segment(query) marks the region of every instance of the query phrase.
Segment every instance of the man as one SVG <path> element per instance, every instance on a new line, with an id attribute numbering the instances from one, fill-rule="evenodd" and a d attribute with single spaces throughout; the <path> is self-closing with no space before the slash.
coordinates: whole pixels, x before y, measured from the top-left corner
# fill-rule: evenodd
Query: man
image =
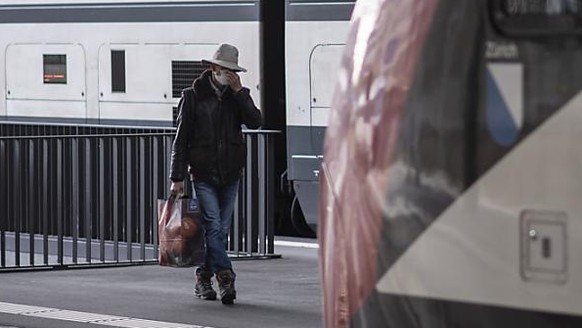
<path id="1" fill-rule="evenodd" d="M 202 61 L 210 64 L 210 68 L 194 81 L 193 86 L 184 90 L 180 101 L 177 131 L 173 145 L 170 176 L 172 193 L 183 194 L 185 173 L 187 165 L 202 212 L 206 231 L 205 239 L 207 248 L 205 264 L 196 270 L 195 295 L 204 300 L 215 300 L 217 296 L 212 286 L 211 277 L 216 273 L 222 304 L 232 304 L 236 298 L 235 275 L 225 249 L 239 183 L 247 152 L 241 129 L 241 124 L 254 129 L 262 126 L 262 116 L 250 96 L 248 88 L 242 87 L 238 73 L 247 71 L 238 65 L 238 49 L 230 44 L 221 44 L 212 59 Z"/>

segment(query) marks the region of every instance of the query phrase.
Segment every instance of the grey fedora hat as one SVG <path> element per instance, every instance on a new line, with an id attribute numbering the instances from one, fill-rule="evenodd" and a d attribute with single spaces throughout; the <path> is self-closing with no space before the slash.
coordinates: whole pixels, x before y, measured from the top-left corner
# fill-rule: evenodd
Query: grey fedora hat
<path id="1" fill-rule="evenodd" d="M 235 71 L 239 71 L 246 72 L 246 69 L 238 65 L 238 57 L 239 53 L 237 48 L 235 46 L 228 44 L 221 44 L 215 53 L 212 59 L 201 60 L 204 62 L 215 64 Z"/>

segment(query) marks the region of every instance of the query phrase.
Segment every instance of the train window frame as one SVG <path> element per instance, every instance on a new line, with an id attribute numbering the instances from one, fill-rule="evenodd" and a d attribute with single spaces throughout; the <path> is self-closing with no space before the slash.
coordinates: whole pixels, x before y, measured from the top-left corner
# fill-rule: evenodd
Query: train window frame
<path id="1" fill-rule="evenodd" d="M 489 0 L 489 11 L 492 24 L 499 32 L 507 36 L 512 37 L 538 38 L 549 37 L 565 37 L 578 36 L 582 35 L 582 15 L 577 17 L 574 15 L 555 15 L 541 14 L 537 13 L 533 14 L 511 15 L 504 8 L 508 0 Z"/>
<path id="2" fill-rule="evenodd" d="M 111 89 L 112 93 L 126 93 L 126 61 L 125 50 L 115 49 L 117 50 L 111 49 Z"/>
<path id="3" fill-rule="evenodd" d="M 43 84 L 67 84 L 67 54 L 43 54 Z"/>

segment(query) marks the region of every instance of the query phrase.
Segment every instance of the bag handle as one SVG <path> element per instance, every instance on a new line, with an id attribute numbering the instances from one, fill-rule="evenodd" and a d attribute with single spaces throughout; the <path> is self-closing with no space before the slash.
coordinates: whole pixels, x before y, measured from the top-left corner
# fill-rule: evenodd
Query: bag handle
<path id="1" fill-rule="evenodd" d="M 192 188 L 191 186 L 192 191 L 191 189 L 192 196 L 191 194 L 191 199 L 197 199 L 197 193 L 196 195 L 195 185 L 193 181 L 191 184 Z"/>
<path id="2" fill-rule="evenodd" d="M 172 212 L 171 208 L 172 209 L 177 198 L 177 194 L 170 193 L 170 194 L 167 199 L 162 210 L 162 212 L 164 215 L 161 219 L 159 223 L 160 226 L 165 226 L 171 217 Z"/>

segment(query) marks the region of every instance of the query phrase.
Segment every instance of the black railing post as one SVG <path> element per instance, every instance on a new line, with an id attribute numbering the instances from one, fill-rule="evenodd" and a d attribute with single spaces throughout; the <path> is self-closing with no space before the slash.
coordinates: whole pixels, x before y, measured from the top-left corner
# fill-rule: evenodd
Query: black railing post
<path id="1" fill-rule="evenodd" d="M 3 220 L 0 220 L 0 267 L 6 267 L 6 240 L 5 231 L 9 229 L 10 212 L 9 211 L 10 200 L 9 196 L 10 192 L 9 188 L 10 184 L 9 179 L 9 169 L 10 165 L 8 145 L 10 141 L 0 140 L 0 163 L 4 163 L 0 167 L 0 178 L 2 182 L 0 185 L 0 214 Z M 0 136 L 4 135 L 5 129 L 0 125 Z"/>
<path id="2" fill-rule="evenodd" d="M 113 239 L 114 247 L 113 252 L 114 262 L 119 262 L 119 240 L 120 236 L 119 229 L 120 225 L 119 220 L 120 207 L 119 200 L 120 195 L 118 187 L 121 185 L 119 178 L 120 178 L 119 173 L 120 162 L 119 155 L 119 138 L 115 137 L 112 142 L 112 181 L 114 181 L 112 186 L 113 192 L 112 205 L 113 213 L 112 211 L 113 219 Z"/>
<path id="3" fill-rule="evenodd" d="M 137 203 L 139 204 L 138 209 L 138 213 L 139 225 L 138 229 L 140 245 L 140 258 L 145 261 L 145 248 L 145 218 L 146 212 L 145 208 L 149 205 L 146 204 L 146 193 L 147 189 L 148 181 L 145 176 L 145 145 L 143 137 L 139 137 L 137 140 L 137 147 L 138 165 L 136 165 L 139 171 L 136 175 L 138 178 L 138 195 Z"/>
<path id="4" fill-rule="evenodd" d="M 42 221 L 43 247 L 43 262 L 45 265 L 49 265 L 49 255 L 50 251 L 49 246 L 49 219 L 51 214 L 49 204 L 49 195 L 50 191 L 49 187 L 49 160 L 48 147 L 49 141 L 45 139 L 42 142 L 42 185 L 40 189 L 42 190 L 42 207 L 39 211 Z"/>
<path id="5" fill-rule="evenodd" d="M 83 191 L 84 199 L 83 204 L 84 202 L 83 224 L 84 230 L 83 234 L 85 239 L 85 258 L 87 263 L 91 263 L 92 253 L 92 237 L 93 233 L 92 229 L 93 225 L 93 219 L 92 221 L 94 210 L 93 203 L 97 195 L 94 191 L 93 176 L 95 173 L 95 168 L 94 161 L 92 161 L 92 155 L 95 151 L 94 143 L 94 139 L 86 138 L 84 145 L 84 158 L 85 162 L 84 175 L 84 184 L 85 190 Z"/>
<path id="6" fill-rule="evenodd" d="M 268 166 L 266 160 L 267 155 L 265 152 L 266 148 L 265 139 L 268 136 L 264 134 L 257 134 L 257 150 L 258 164 L 257 168 L 258 172 L 258 177 L 257 181 L 258 185 L 258 207 L 257 205 L 258 213 L 258 222 L 257 226 L 258 234 L 258 251 L 260 255 L 264 255 L 266 252 L 266 223 L 267 215 L 266 211 L 267 201 L 267 192 L 268 178 L 266 174 Z"/>
<path id="7" fill-rule="evenodd" d="M 267 145 L 265 150 L 267 159 L 267 171 L 265 175 L 265 181 L 267 193 L 267 199 L 265 203 L 265 208 L 267 219 L 267 254 L 275 254 L 275 180 L 276 182 L 275 173 L 275 151 L 274 147 L 276 134 L 268 134 L 265 136 Z"/>
<path id="8" fill-rule="evenodd" d="M 107 203 L 108 199 L 105 198 L 105 187 L 104 187 L 106 179 L 105 174 L 105 150 L 106 146 L 103 138 L 98 138 L 98 161 L 98 173 L 97 173 L 99 205 L 97 209 L 99 225 L 99 258 L 100 262 L 105 263 L 105 240 L 106 236 L 105 217 L 106 217 L 105 204 Z"/>
<path id="9" fill-rule="evenodd" d="M 64 246 L 63 223 L 63 167 L 62 169 L 63 157 L 62 147 L 63 139 L 57 139 L 56 142 L 56 175 L 53 181 L 56 185 L 56 193 L 54 199 L 56 206 L 56 214 L 58 245 L 58 264 L 64 265 Z"/>
<path id="10" fill-rule="evenodd" d="M 80 153 L 79 149 L 83 149 L 84 145 L 81 144 L 80 140 L 75 138 L 70 141 L 70 156 L 68 161 L 71 168 L 70 172 L 69 187 L 68 189 L 71 190 L 71 211 L 70 222 L 72 222 L 71 230 L 68 234 L 72 235 L 72 262 L 77 265 L 78 261 L 78 249 L 79 227 L 81 223 L 79 219 L 85 205 L 86 189 L 84 184 L 84 180 L 79 177 L 87 170 L 80 169 L 85 165 L 84 159 L 80 158 Z M 78 202 L 84 202 L 81 204 Z"/>
<path id="11" fill-rule="evenodd" d="M 152 179 L 153 183 L 152 189 L 154 197 L 149 199 L 155 203 L 150 213 L 152 217 L 152 233 L 153 253 L 153 257 L 158 258 L 159 254 L 158 245 L 158 212 L 157 199 L 166 197 L 166 195 L 160 195 L 158 181 L 160 180 L 159 177 L 155 177 Z M 152 154 L 159 154 L 159 146 L 161 137 L 154 137 L 152 141 Z M 159 170 L 159 162 L 155 156 L 152 160 L 152 176 L 158 174 Z"/>
<path id="12" fill-rule="evenodd" d="M 132 222 L 131 218 L 133 213 L 133 206 L 132 202 L 133 200 L 132 193 L 134 192 L 132 184 L 133 170 L 132 162 L 131 158 L 132 148 L 132 141 L 131 137 L 125 140 L 125 150 L 123 154 L 124 163 L 126 164 L 125 171 L 125 180 L 126 184 L 125 195 L 125 216 L 122 218 L 125 220 L 126 236 L 126 260 L 132 261 L 132 234 Z"/>
<path id="13" fill-rule="evenodd" d="M 34 267 L 35 263 L 35 233 L 36 229 L 35 220 L 36 197 L 34 191 L 35 189 L 33 184 L 35 180 L 36 167 L 35 154 L 35 144 L 34 140 L 29 140 L 26 142 L 28 145 L 28 165 L 26 171 L 28 173 L 27 178 L 28 181 L 23 181 L 23 185 L 27 186 L 26 199 L 27 199 L 26 206 L 26 215 L 25 219 L 27 222 L 27 228 L 29 235 L 29 264 Z"/>
<path id="14" fill-rule="evenodd" d="M 21 207 L 23 200 L 21 196 L 21 186 L 20 173 L 21 169 L 20 156 L 20 140 L 13 140 L 12 147 L 14 159 L 13 166 L 14 174 L 12 175 L 13 189 L 13 193 L 16 197 L 13 197 L 14 205 L 12 206 L 13 212 L 12 217 L 14 221 L 14 241 L 15 263 L 16 266 L 20 266 L 20 232 L 22 228 L 22 216 Z"/>

